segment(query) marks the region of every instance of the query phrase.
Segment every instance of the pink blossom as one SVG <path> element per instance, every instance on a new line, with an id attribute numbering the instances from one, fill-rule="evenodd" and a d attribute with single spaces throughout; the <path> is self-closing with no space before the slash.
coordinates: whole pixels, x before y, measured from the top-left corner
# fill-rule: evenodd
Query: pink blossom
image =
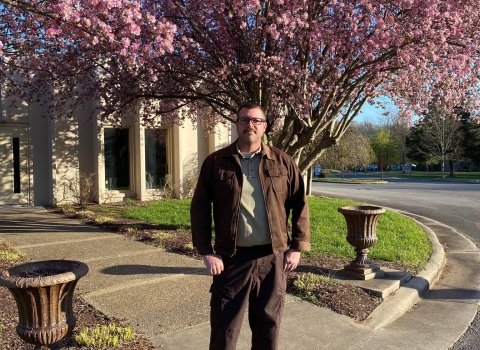
<path id="1" fill-rule="evenodd" d="M 153 100 L 159 99 L 171 113 L 162 118 L 171 122 L 180 122 L 188 117 L 203 121 L 196 111 L 214 106 L 208 120 L 231 116 L 240 102 L 246 100 L 262 101 L 268 111 L 269 120 L 285 138 L 277 144 L 297 159 L 302 170 L 307 169 L 309 161 L 302 151 L 311 139 L 325 135 L 333 138 L 343 132 L 339 129 L 318 134 L 319 130 L 330 130 L 330 120 L 347 120 L 356 114 L 355 107 L 379 95 L 388 95 L 408 115 L 419 113 L 436 96 L 442 95 L 445 108 L 461 103 L 470 89 L 469 105 L 474 106 L 479 97 L 478 82 L 480 39 L 476 14 L 480 6 L 480 0 L 398 0 L 387 2 L 368 0 L 334 1 L 321 3 L 317 0 L 255 0 L 235 1 L 203 0 L 163 1 L 119 0 L 78 0 L 46 1 L 24 0 L 34 11 L 27 13 L 25 7 L 5 5 L 0 9 L 0 33 L 8 32 L 10 36 L 0 35 L 0 51 L 15 52 L 0 73 L 3 79 L 17 75 L 25 76 L 25 83 L 9 81 L 13 91 L 21 91 L 26 100 L 35 101 L 39 91 L 46 91 L 48 78 L 55 77 L 58 101 L 74 99 L 76 107 L 97 98 L 103 101 L 95 112 L 105 121 L 120 117 L 123 108 L 147 95 L 153 97 L 138 117 L 146 120 L 155 112 Z M 73 96 L 71 85 L 86 86 L 85 91 Z M 51 114 L 62 114 L 60 104 L 48 107 Z M 185 104 L 189 105 L 181 114 L 176 109 Z M 41 76 L 45 79 L 31 80 L 31 76 Z M 163 96 L 175 96 L 179 98 L 165 100 Z M 292 137 L 304 133 L 309 137 Z"/>

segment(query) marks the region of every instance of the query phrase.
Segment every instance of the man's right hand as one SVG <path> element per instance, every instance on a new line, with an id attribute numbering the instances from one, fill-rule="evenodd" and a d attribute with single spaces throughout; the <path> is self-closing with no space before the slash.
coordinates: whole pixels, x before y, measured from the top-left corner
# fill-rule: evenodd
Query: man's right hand
<path id="1" fill-rule="evenodd" d="M 224 267 L 221 255 L 213 254 L 210 254 L 202 256 L 203 260 L 209 274 L 212 275 L 219 275 L 224 269 Z"/>

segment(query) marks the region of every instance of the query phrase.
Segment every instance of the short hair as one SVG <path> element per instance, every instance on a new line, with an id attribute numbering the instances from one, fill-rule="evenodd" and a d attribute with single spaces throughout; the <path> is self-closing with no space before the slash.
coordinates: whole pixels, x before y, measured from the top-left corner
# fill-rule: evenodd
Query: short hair
<path id="1" fill-rule="evenodd" d="M 236 115 L 237 115 L 237 120 L 239 117 L 239 112 L 244 108 L 250 109 L 254 109 L 256 108 L 261 110 L 264 116 L 266 116 L 266 114 L 264 108 L 259 104 L 253 101 L 249 101 L 244 103 L 238 108 Z"/>

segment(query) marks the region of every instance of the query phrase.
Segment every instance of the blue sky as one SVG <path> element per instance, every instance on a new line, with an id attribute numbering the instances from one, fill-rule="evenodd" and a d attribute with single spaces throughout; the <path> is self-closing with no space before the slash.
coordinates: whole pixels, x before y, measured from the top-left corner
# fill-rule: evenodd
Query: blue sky
<path id="1" fill-rule="evenodd" d="M 386 110 L 395 111 L 397 108 L 390 99 L 384 97 L 380 98 L 384 104 L 386 109 L 375 106 L 373 106 L 368 103 L 365 104 L 359 114 L 355 119 L 355 121 L 360 122 L 368 121 L 372 123 L 378 123 L 378 119 L 381 118 L 381 114 Z"/>
<path id="2" fill-rule="evenodd" d="M 364 106 L 357 117 L 356 116 L 355 121 L 360 122 L 366 121 L 364 120 L 369 118 L 372 122 L 382 113 L 382 109 L 378 108 L 367 103 Z"/>

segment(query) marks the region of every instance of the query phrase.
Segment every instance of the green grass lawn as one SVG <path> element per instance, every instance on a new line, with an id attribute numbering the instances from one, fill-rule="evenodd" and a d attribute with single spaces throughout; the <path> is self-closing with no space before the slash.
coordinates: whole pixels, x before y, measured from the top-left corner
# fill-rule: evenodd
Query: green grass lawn
<path id="1" fill-rule="evenodd" d="M 388 178 L 409 179 L 439 181 L 480 183 L 480 172 L 455 172 L 453 177 L 449 177 L 449 172 L 445 172 L 445 178 L 443 179 L 440 172 L 435 172 L 417 171 L 407 172 L 404 174 L 400 171 L 384 171 L 383 176 L 388 180 Z M 357 172 L 355 178 L 349 177 L 345 177 L 343 180 L 340 176 L 340 172 L 336 171 L 329 171 L 329 176 L 326 178 L 313 178 L 312 181 L 317 182 L 356 182 L 361 183 L 376 182 L 380 180 L 380 172 L 375 172 L 373 175 L 371 171 L 366 173 L 362 172 Z M 366 174 L 371 176 L 365 177 Z M 348 173 L 350 177 L 351 173 Z"/>
<path id="2" fill-rule="evenodd" d="M 369 257 L 387 261 L 399 261 L 407 265 L 419 268 L 423 268 L 431 255 L 432 249 L 427 235 L 420 225 L 405 217 L 394 212 L 387 210 L 379 219 L 376 232 L 379 241 L 374 247 L 370 248 Z M 312 251 L 305 255 L 320 256 L 326 256 L 344 258 L 355 256 L 353 248 L 346 240 L 346 222 L 342 214 L 338 212 L 338 208 L 345 206 L 358 205 L 366 205 L 357 201 L 319 197 L 309 197 L 311 225 L 311 237 Z"/>
<path id="3" fill-rule="evenodd" d="M 344 182 L 349 183 L 353 182 L 358 183 L 378 183 L 380 180 L 380 178 L 370 178 L 366 179 L 358 178 L 346 178 L 342 179 L 341 177 L 328 177 L 326 178 L 313 178 L 312 181 L 315 182 L 336 182 L 340 183 Z"/>
<path id="4" fill-rule="evenodd" d="M 388 211 L 380 216 L 377 228 L 378 243 L 370 249 L 369 257 L 389 261 L 399 261 L 408 266 L 419 268 L 424 267 L 432 251 L 427 235 L 420 226 L 409 219 L 391 211 Z M 312 248 L 310 252 L 304 254 L 308 256 L 326 256 L 340 258 L 353 258 L 355 255 L 353 247 L 346 240 L 346 223 L 342 214 L 336 210 L 340 207 L 350 205 L 362 205 L 366 204 L 353 201 L 311 196 L 308 199 L 309 203 L 311 220 L 311 238 Z M 122 212 L 122 216 L 152 223 L 173 229 L 190 229 L 189 199 L 183 200 L 174 200 L 148 203 L 140 206 L 131 207 Z"/>
<path id="5" fill-rule="evenodd" d="M 159 225 L 166 228 L 175 229 L 190 229 L 190 199 L 186 199 L 182 200 L 174 200 L 151 202 L 145 205 L 131 207 L 121 213 L 122 216 Z"/>
<path id="6" fill-rule="evenodd" d="M 418 179 L 435 180 L 458 181 L 467 181 L 472 182 L 470 181 L 480 180 L 480 172 L 455 172 L 454 177 L 450 177 L 448 171 L 445 172 L 445 179 L 442 179 L 441 172 L 435 172 L 417 171 L 415 170 L 411 172 L 407 172 L 404 174 L 400 171 L 389 171 L 384 173 L 384 174 L 401 178 L 410 179 L 408 178 Z"/>

